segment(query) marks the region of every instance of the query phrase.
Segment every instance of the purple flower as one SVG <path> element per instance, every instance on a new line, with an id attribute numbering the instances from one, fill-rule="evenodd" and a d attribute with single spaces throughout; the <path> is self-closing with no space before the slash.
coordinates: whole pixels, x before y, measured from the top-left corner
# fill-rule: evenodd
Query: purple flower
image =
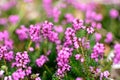
<path id="1" fill-rule="evenodd" d="M 77 77 L 76 80 L 83 80 L 83 78 L 79 77 Z"/>
<path id="2" fill-rule="evenodd" d="M 91 58 L 95 59 L 97 62 L 100 55 L 100 59 L 102 57 L 105 49 L 104 44 L 100 43 L 96 43 L 93 48 L 93 51 L 91 55 Z"/>
<path id="3" fill-rule="evenodd" d="M 30 52 L 33 52 L 34 50 L 33 46 L 32 48 L 31 46 L 29 49 Z"/>
<path id="4" fill-rule="evenodd" d="M 5 3 L 0 6 L 0 9 L 6 11 L 15 6 L 17 2 L 16 0 L 9 0 L 9 1 Z"/>
<path id="5" fill-rule="evenodd" d="M 0 70 L 0 78 L 4 75 L 4 71 L 2 70 Z"/>
<path id="6" fill-rule="evenodd" d="M 14 24 L 18 24 L 17 23 L 19 20 L 19 16 L 17 15 L 13 15 L 9 16 L 9 19 L 8 19 L 10 23 Z"/>
<path id="7" fill-rule="evenodd" d="M 0 18 L 0 25 L 6 25 L 7 23 L 7 19 L 5 18 Z"/>
<path id="8" fill-rule="evenodd" d="M 76 31 L 77 30 L 81 29 L 81 25 L 82 27 L 84 22 L 82 21 L 84 20 L 75 19 L 73 21 L 73 27 Z"/>
<path id="9" fill-rule="evenodd" d="M 5 75 L 4 80 L 13 80 L 12 77 L 13 76 L 6 76 Z"/>
<path id="10" fill-rule="evenodd" d="M 14 66 L 19 67 L 21 67 L 26 68 L 28 63 L 30 62 L 29 56 L 27 52 L 25 50 L 22 54 L 22 52 L 17 52 L 15 57 L 15 61 L 12 65 L 14 68 Z"/>
<path id="11" fill-rule="evenodd" d="M 42 34 L 45 38 L 48 37 L 49 33 L 51 32 L 53 28 L 53 24 L 50 22 L 46 21 L 42 24 L 42 28 L 41 32 Z"/>
<path id="12" fill-rule="evenodd" d="M 111 43 L 113 39 L 113 36 L 111 32 L 107 33 L 105 41 L 107 43 Z"/>
<path id="13" fill-rule="evenodd" d="M 104 79 L 103 78 L 103 77 L 107 79 L 110 75 L 109 71 L 105 71 L 101 73 L 100 74 L 100 80 Z"/>
<path id="14" fill-rule="evenodd" d="M 92 34 L 94 32 L 94 28 L 93 27 L 89 27 L 86 29 L 88 34 Z"/>
<path id="15" fill-rule="evenodd" d="M 25 71 L 20 68 L 21 69 L 19 69 L 12 74 L 13 79 L 16 80 L 24 79 L 25 75 Z"/>
<path id="16" fill-rule="evenodd" d="M 29 32 L 28 28 L 27 28 L 23 25 L 21 25 L 20 29 L 18 29 L 17 28 L 16 33 L 21 41 L 22 40 L 28 39 L 28 32 Z"/>
<path id="17" fill-rule="evenodd" d="M 58 22 L 59 21 L 59 17 L 61 13 L 61 12 L 58 8 L 54 7 L 56 8 L 53 8 L 53 14 L 54 22 Z"/>
<path id="18" fill-rule="evenodd" d="M 54 30 L 59 33 L 62 33 L 63 31 L 63 27 L 61 26 L 54 26 Z"/>
<path id="19" fill-rule="evenodd" d="M 30 75 L 32 72 L 32 68 L 31 67 L 27 67 L 25 70 L 26 76 Z"/>
<path id="20" fill-rule="evenodd" d="M 74 19 L 73 15 L 69 13 L 65 14 L 66 21 L 69 23 L 71 23 Z"/>
<path id="21" fill-rule="evenodd" d="M 80 55 L 82 54 L 76 54 L 75 57 L 75 59 L 81 61 L 79 62 L 84 62 L 84 58 Z"/>
<path id="22" fill-rule="evenodd" d="M 75 57 L 76 60 L 79 60 L 81 56 L 80 54 L 76 54 Z"/>
<path id="23" fill-rule="evenodd" d="M 73 44 L 72 42 L 73 38 L 74 36 L 75 38 L 75 30 L 71 28 L 67 28 L 65 32 L 65 39 L 64 46 L 69 46 Z"/>
<path id="24" fill-rule="evenodd" d="M 99 42 L 101 40 L 102 36 L 100 33 L 95 33 L 95 38 L 96 42 Z"/>
<path id="25" fill-rule="evenodd" d="M 120 44 L 115 44 L 114 49 L 114 55 L 115 55 L 113 59 L 114 64 L 116 64 L 120 63 Z"/>
<path id="26" fill-rule="evenodd" d="M 42 67 L 49 59 L 48 60 L 47 56 L 41 55 L 37 60 L 36 58 L 36 63 L 38 67 Z"/>
<path id="27" fill-rule="evenodd" d="M 113 18 L 117 18 L 119 16 L 119 12 L 115 9 L 111 9 L 109 13 L 110 17 Z"/>
<path id="28" fill-rule="evenodd" d="M 40 25 L 30 25 L 29 33 L 30 37 L 30 39 L 34 42 L 40 42 Z"/>
<path id="29" fill-rule="evenodd" d="M 58 68 L 56 74 L 61 77 L 64 77 L 65 72 L 70 71 L 70 67 L 71 68 L 69 64 L 69 58 L 70 58 L 72 54 L 72 50 L 70 48 L 64 47 L 59 51 L 58 50 L 57 61 Z"/>
<path id="30" fill-rule="evenodd" d="M 53 8 L 52 4 L 52 0 L 42 0 L 43 7 L 48 17 L 52 17 L 52 12 Z"/>

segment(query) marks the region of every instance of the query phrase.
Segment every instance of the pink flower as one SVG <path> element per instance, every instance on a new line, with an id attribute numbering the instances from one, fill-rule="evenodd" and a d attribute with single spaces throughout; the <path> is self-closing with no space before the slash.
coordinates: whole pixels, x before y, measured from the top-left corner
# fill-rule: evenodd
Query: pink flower
<path id="1" fill-rule="evenodd" d="M 9 16 L 9 19 L 8 19 L 10 23 L 14 24 L 18 24 L 17 23 L 19 20 L 19 16 L 17 15 L 13 15 Z"/>
<path id="2" fill-rule="evenodd" d="M 38 67 L 41 67 L 49 60 L 46 56 L 42 55 L 37 59 L 36 58 L 36 63 Z"/>
<path id="3" fill-rule="evenodd" d="M 100 33 L 95 33 L 95 38 L 96 42 L 99 42 L 101 40 L 102 36 Z"/>
<path id="4" fill-rule="evenodd" d="M 76 80 L 83 80 L 83 78 L 79 77 L 77 77 Z"/>
<path id="5" fill-rule="evenodd" d="M 107 33 L 105 41 L 107 43 L 111 43 L 113 39 L 113 36 L 111 32 Z"/>
<path id="6" fill-rule="evenodd" d="M 56 32 L 61 33 L 63 32 L 63 27 L 61 26 L 55 26 L 54 29 Z"/>
<path id="7" fill-rule="evenodd" d="M 92 34 L 94 32 L 94 28 L 92 27 L 88 27 L 87 30 L 88 34 Z"/>
<path id="8" fill-rule="evenodd" d="M 111 9 L 109 13 L 110 17 L 113 18 L 117 18 L 119 16 L 119 12 L 115 9 Z"/>

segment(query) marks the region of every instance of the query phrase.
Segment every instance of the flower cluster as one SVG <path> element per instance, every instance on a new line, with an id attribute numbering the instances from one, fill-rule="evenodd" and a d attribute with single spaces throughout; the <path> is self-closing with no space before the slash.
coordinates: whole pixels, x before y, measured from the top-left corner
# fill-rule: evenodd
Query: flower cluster
<path id="1" fill-rule="evenodd" d="M 120 61 L 120 57 L 119 59 L 120 55 L 120 44 L 116 44 L 114 47 L 114 54 L 115 54 L 113 62 L 116 64 L 118 64 Z"/>
<path id="2" fill-rule="evenodd" d="M 34 42 L 39 42 L 40 40 L 40 25 L 30 25 L 29 33 L 30 37 L 30 39 Z"/>
<path id="3" fill-rule="evenodd" d="M 19 67 L 24 68 L 26 68 L 28 63 L 30 62 L 30 60 L 27 52 L 25 50 L 22 54 L 22 52 L 17 52 L 15 58 L 15 62 L 11 65 L 14 67 L 15 66 L 19 68 Z"/>
<path id="4" fill-rule="evenodd" d="M 111 32 L 107 33 L 105 41 L 107 43 L 111 43 L 113 39 L 113 36 Z"/>
<path id="5" fill-rule="evenodd" d="M 65 72 L 70 71 L 69 59 L 72 54 L 72 50 L 70 48 L 64 47 L 59 51 L 57 57 L 58 55 L 57 59 L 57 63 L 58 67 L 56 74 L 61 77 L 64 77 Z"/>
<path id="6" fill-rule="evenodd" d="M 52 43 L 53 42 L 57 44 L 60 44 L 60 39 L 59 41 L 58 33 L 54 31 L 53 30 L 54 25 L 50 22 L 46 21 L 42 24 L 42 27 L 41 32 L 44 38 L 48 38 L 48 41 L 49 39 Z"/>
<path id="7" fill-rule="evenodd" d="M 75 35 L 75 30 L 71 28 L 67 28 L 65 32 L 65 39 L 64 46 L 71 46 L 72 44 L 72 40 Z"/>
<path id="8" fill-rule="evenodd" d="M 81 54 L 76 54 L 75 57 L 75 59 L 81 61 L 79 62 L 84 62 L 84 56 L 83 58 Z"/>
<path id="9" fill-rule="evenodd" d="M 12 78 L 15 80 L 25 79 L 24 78 L 24 77 L 29 75 L 30 73 L 31 75 L 31 67 L 29 67 L 25 70 L 24 70 L 21 68 L 17 69 L 12 75 Z"/>
<path id="10" fill-rule="evenodd" d="M 8 61 L 11 61 L 13 58 L 13 51 L 8 51 L 8 50 L 6 46 L 0 46 L 0 61 L 2 58 Z"/>
<path id="11" fill-rule="evenodd" d="M 37 60 L 36 58 L 36 63 L 38 67 L 42 67 L 49 59 L 48 60 L 47 56 L 41 55 Z"/>
<path id="12" fill-rule="evenodd" d="M 20 29 L 16 29 L 16 33 L 18 36 L 20 40 L 24 40 L 28 39 L 28 32 L 29 32 L 28 28 L 26 28 L 23 24 L 22 26 L 21 24 Z"/>
<path id="13" fill-rule="evenodd" d="M 99 57 L 103 57 L 103 54 L 105 49 L 104 44 L 100 43 L 96 43 L 93 48 L 93 51 L 91 55 L 91 58 L 95 59 L 97 62 Z"/>
<path id="14" fill-rule="evenodd" d="M 9 50 L 13 49 L 13 42 L 10 38 L 8 31 L 4 30 L 6 31 L 0 32 L 0 42 L 3 42 L 3 46 L 5 46 L 9 49 L 11 49 Z"/>
<path id="15" fill-rule="evenodd" d="M 73 22 L 73 28 L 76 30 L 80 30 L 78 29 L 82 28 L 84 22 L 82 21 L 84 20 L 74 19 Z"/>

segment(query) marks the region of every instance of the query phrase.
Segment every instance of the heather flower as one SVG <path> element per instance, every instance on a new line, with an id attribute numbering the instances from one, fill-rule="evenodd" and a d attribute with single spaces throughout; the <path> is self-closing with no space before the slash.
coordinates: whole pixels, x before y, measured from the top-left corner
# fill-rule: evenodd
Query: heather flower
<path id="1" fill-rule="evenodd" d="M 6 11 L 10 9 L 15 6 L 17 2 L 15 1 L 17 0 L 11 0 L 5 3 L 0 6 L 0 9 Z"/>
<path id="2" fill-rule="evenodd" d="M 9 39 L 5 39 L 7 40 L 4 40 L 4 45 L 7 46 L 8 49 L 13 49 L 13 40 Z"/>
<path id="3" fill-rule="evenodd" d="M 81 39 L 81 38 L 74 37 L 73 40 L 74 48 L 78 49 L 80 47 L 79 43 L 80 45 Z"/>
<path id="4" fill-rule="evenodd" d="M 12 74 L 13 79 L 16 80 L 24 79 L 25 75 L 25 70 L 24 72 L 21 68 L 19 69 Z"/>
<path id="5" fill-rule="evenodd" d="M 115 44 L 114 49 L 114 55 L 115 55 L 113 59 L 114 64 L 118 64 L 120 61 L 120 44 Z"/>
<path id="6" fill-rule="evenodd" d="M 83 80 L 83 78 L 79 77 L 77 77 L 76 80 Z"/>
<path id="7" fill-rule="evenodd" d="M 90 41 L 88 40 L 84 37 L 81 38 L 81 44 L 83 45 L 80 45 L 86 49 L 89 49 L 90 47 Z"/>
<path id="8" fill-rule="evenodd" d="M 61 13 L 61 12 L 58 8 L 54 7 L 56 8 L 53 8 L 53 12 L 52 15 L 53 13 L 54 22 L 58 22 L 59 21 L 59 17 Z"/>
<path id="9" fill-rule="evenodd" d="M 101 40 L 102 36 L 100 33 L 95 33 L 95 38 L 96 42 L 99 42 Z"/>
<path id="10" fill-rule="evenodd" d="M 35 78 L 35 80 L 42 80 L 40 79 L 42 78 L 39 77 Z"/>
<path id="11" fill-rule="evenodd" d="M 22 54 L 22 52 L 17 52 L 15 57 L 15 61 L 12 65 L 14 68 L 14 66 L 19 67 L 21 67 L 26 68 L 28 63 L 30 62 L 29 56 L 27 52 L 25 50 Z"/>
<path id="12" fill-rule="evenodd" d="M 7 19 L 5 18 L 0 18 L 0 25 L 6 25 L 7 23 Z"/>
<path id="13" fill-rule="evenodd" d="M 45 21 L 42 26 L 42 28 L 41 32 L 44 38 L 47 38 L 48 40 L 57 44 L 60 44 L 61 43 L 59 39 L 58 34 L 57 32 L 53 31 L 53 27 L 54 27 L 52 23 L 47 21 Z"/>
<path id="14" fill-rule="evenodd" d="M 13 76 L 6 76 L 5 75 L 4 80 L 13 80 L 12 77 Z"/>
<path id="15" fill-rule="evenodd" d="M 111 32 L 107 33 L 105 40 L 106 43 L 111 43 L 113 39 L 113 36 Z"/>
<path id="16" fill-rule="evenodd" d="M 8 31 L 4 30 L 3 32 L 0 32 L 0 41 L 3 41 L 9 39 L 9 35 Z"/>
<path id="17" fill-rule="evenodd" d="M 84 62 L 84 59 L 81 54 L 76 54 L 75 57 L 75 59 L 81 61 L 79 62 Z"/>
<path id="18" fill-rule="evenodd" d="M 32 48 L 31 46 L 29 49 L 30 52 L 33 52 L 34 50 L 33 46 Z"/>
<path id="19" fill-rule="evenodd" d="M 13 51 L 9 51 L 7 47 L 8 46 L 0 46 L 0 60 L 3 58 L 8 61 L 11 61 L 13 58 Z"/>
<path id="20" fill-rule="evenodd" d="M 67 28 L 65 32 L 65 39 L 64 46 L 69 46 L 73 44 L 72 42 L 73 38 L 74 36 L 75 38 L 75 30 L 71 28 Z"/>
<path id="21" fill-rule="evenodd" d="M 30 66 L 25 69 L 25 73 L 27 76 L 31 74 L 32 72 L 32 68 Z"/>
<path id="22" fill-rule="evenodd" d="M 97 29 L 101 29 L 102 28 L 102 24 L 101 23 L 97 23 L 96 26 Z"/>
<path id="23" fill-rule="evenodd" d="M 65 13 L 65 18 L 68 23 L 71 23 L 74 19 L 73 15 L 69 13 L 67 13 L 66 15 Z"/>
<path id="24" fill-rule="evenodd" d="M 94 32 L 94 28 L 93 27 L 89 27 L 86 29 L 88 34 L 92 34 Z"/>
<path id="25" fill-rule="evenodd" d="M 48 60 L 47 56 L 41 55 L 37 60 L 36 58 L 36 63 L 38 67 L 42 67 L 49 59 Z"/>
<path id="26" fill-rule="evenodd" d="M 8 53 L 4 54 L 4 56 L 5 60 L 10 61 L 14 58 L 13 51 L 9 51 Z"/>
<path id="27" fill-rule="evenodd" d="M 45 38 L 48 37 L 49 33 L 52 31 L 53 25 L 51 22 L 46 21 L 42 24 L 42 28 L 41 32 Z"/>
<path id="28" fill-rule="evenodd" d="M 81 29 L 81 25 L 82 27 L 84 22 L 82 21 L 84 20 L 74 19 L 72 23 L 73 23 L 73 27 L 76 31 L 77 30 Z"/>
<path id="29" fill-rule="evenodd" d="M 104 44 L 100 43 L 96 43 L 93 48 L 93 51 L 91 55 L 91 58 L 95 59 L 97 62 L 99 57 L 101 58 L 103 55 L 105 49 Z"/>
<path id="30" fill-rule="evenodd" d="M 119 16 L 119 12 L 115 9 L 111 9 L 109 13 L 110 17 L 113 18 L 117 18 Z"/>
<path id="31" fill-rule="evenodd" d="M 16 33 L 21 41 L 22 40 L 28 39 L 28 32 L 29 32 L 28 28 L 27 28 L 23 25 L 22 25 L 19 27 L 21 28 L 16 30 Z"/>
<path id="32" fill-rule="evenodd" d="M 70 48 L 64 47 L 58 52 L 57 58 L 57 62 L 58 68 L 56 74 L 61 77 L 63 77 L 65 73 L 65 72 L 70 71 L 69 58 L 70 58 L 72 54 L 72 50 Z"/>
<path id="33" fill-rule="evenodd" d="M 60 44 L 61 43 L 58 36 L 58 33 L 51 31 L 48 36 L 48 38 L 51 42 L 55 42 L 56 44 Z"/>
<path id="34" fill-rule="evenodd" d="M 0 78 L 4 75 L 4 71 L 2 70 L 0 70 Z"/>
<path id="35" fill-rule="evenodd" d="M 19 16 L 17 15 L 11 15 L 11 17 L 10 15 L 8 19 L 10 23 L 15 24 L 19 21 Z"/>
<path id="36" fill-rule="evenodd" d="M 52 0 L 42 0 L 43 7 L 48 17 L 52 17 L 53 12 L 52 14 L 53 7 L 52 4 Z"/>
<path id="37" fill-rule="evenodd" d="M 105 71 L 101 73 L 100 76 L 100 80 L 104 79 L 103 78 L 103 77 L 107 79 L 109 77 L 110 73 L 107 71 Z"/>
<path id="38" fill-rule="evenodd" d="M 63 31 L 63 27 L 61 26 L 54 26 L 54 30 L 59 33 L 62 33 Z"/>
<path id="39" fill-rule="evenodd" d="M 101 21 L 103 19 L 102 14 L 97 14 L 95 18 L 96 21 Z"/>
<path id="40" fill-rule="evenodd" d="M 30 39 L 34 42 L 40 42 L 40 26 L 38 25 L 30 25 L 29 33 Z"/>
<path id="41" fill-rule="evenodd" d="M 75 57 L 76 60 L 79 60 L 81 56 L 80 54 L 76 54 Z"/>
<path id="42" fill-rule="evenodd" d="M 90 69 L 91 73 L 96 74 L 94 75 L 98 75 L 101 71 L 101 69 L 90 66 Z"/>

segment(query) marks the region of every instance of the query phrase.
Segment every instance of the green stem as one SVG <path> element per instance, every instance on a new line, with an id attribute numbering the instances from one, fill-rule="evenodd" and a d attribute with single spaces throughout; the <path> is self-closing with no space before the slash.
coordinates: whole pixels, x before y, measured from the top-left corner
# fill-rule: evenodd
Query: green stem
<path id="1" fill-rule="evenodd" d="M 46 64 L 44 66 L 46 69 L 50 74 L 51 76 L 52 74 L 52 73 L 49 69 Z"/>
<path id="2" fill-rule="evenodd" d="M 4 61 L 4 65 L 7 67 L 6 61 L 7 60 L 3 59 Z M 7 68 L 6 67 L 5 70 L 6 74 L 8 74 Z"/>
<path id="3" fill-rule="evenodd" d="M 27 51 L 29 51 L 30 46 L 31 48 L 32 43 L 31 39 L 28 45 Z"/>

